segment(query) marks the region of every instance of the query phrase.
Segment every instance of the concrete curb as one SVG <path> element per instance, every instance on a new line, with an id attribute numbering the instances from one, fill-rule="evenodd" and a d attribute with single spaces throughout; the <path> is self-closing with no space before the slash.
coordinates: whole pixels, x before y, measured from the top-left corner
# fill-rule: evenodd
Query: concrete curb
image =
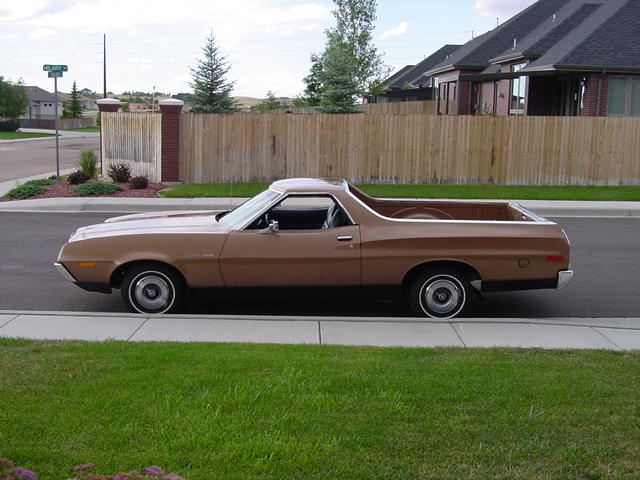
<path id="1" fill-rule="evenodd" d="M 108 213 L 138 213 L 148 211 L 177 210 L 225 210 L 244 202 L 247 198 L 193 198 L 189 199 L 145 198 L 140 199 L 99 197 L 97 198 L 63 198 L 20 200 L 8 202 L 0 202 L 0 211 L 27 212 L 73 212 Z M 541 215 L 551 217 L 581 217 L 640 218 L 640 202 L 613 202 L 513 200 Z M 485 200 L 495 202 L 504 202 L 504 200 Z"/>
<path id="2" fill-rule="evenodd" d="M 38 339 L 102 341 L 113 339 L 123 341 L 228 342 L 367 346 L 390 347 L 459 347 L 468 348 L 511 347 L 518 348 L 640 350 L 640 318 L 608 318 L 598 319 L 576 318 L 536 319 L 484 319 L 478 318 L 443 320 L 413 318 L 309 317 L 287 316 L 203 315 L 180 316 L 176 315 L 151 316 L 134 314 L 79 312 L 0 311 L 0 337 L 12 337 Z"/>

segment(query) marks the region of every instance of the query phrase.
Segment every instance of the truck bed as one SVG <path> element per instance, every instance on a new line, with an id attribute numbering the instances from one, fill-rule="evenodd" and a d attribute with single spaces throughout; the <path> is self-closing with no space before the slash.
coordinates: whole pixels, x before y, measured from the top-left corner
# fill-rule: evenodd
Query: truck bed
<path id="1" fill-rule="evenodd" d="M 350 191 L 370 208 L 379 214 L 388 218 L 422 220 L 459 220 L 482 221 L 507 221 L 530 222 L 545 221 L 545 219 L 530 212 L 517 203 L 511 202 L 463 201 L 417 200 L 383 200 L 371 197 L 354 188 Z"/>

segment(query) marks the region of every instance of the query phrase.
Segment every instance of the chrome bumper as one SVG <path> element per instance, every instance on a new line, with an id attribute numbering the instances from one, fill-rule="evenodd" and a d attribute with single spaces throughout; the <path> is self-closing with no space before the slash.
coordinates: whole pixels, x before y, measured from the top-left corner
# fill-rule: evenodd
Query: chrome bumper
<path id="1" fill-rule="evenodd" d="M 61 264 L 56 262 L 54 266 L 60 275 L 67 280 L 73 283 L 77 283 L 76 279 L 72 276 L 68 270 Z"/>
<path id="2" fill-rule="evenodd" d="M 563 271 L 558 272 L 558 278 L 557 287 L 555 287 L 559 290 L 564 288 L 569 284 L 573 277 L 574 273 L 572 270 L 567 270 Z"/>

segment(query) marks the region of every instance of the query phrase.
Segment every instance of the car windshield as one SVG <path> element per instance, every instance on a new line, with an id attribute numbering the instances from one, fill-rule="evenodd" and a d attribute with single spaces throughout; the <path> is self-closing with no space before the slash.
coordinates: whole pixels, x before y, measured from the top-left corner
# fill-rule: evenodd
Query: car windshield
<path id="1" fill-rule="evenodd" d="M 281 194 L 272 190 L 268 189 L 247 201 L 229 213 L 220 218 L 219 222 L 230 226 L 235 229 L 239 229 L 275 200 L 277 198 L 281 196 Z"/>

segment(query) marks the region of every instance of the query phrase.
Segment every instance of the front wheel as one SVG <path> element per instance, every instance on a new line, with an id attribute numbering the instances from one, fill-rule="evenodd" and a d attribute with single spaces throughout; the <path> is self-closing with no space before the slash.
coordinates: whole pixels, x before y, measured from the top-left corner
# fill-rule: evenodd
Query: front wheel
<path id="1" fill-rule="evenodd" d="M 159 314 L 177 311 L 183 303 L 185 295 L 185 288 L 182 279 L 172 269 L 165 266 L 148 264 L 134 267 L 125 274 L 122 282 L 121 293 L 124 302 L 131 311 L 146 314 Z"/>
<path id="2" fill-rule="evenodd" d="M 409 302 L 413 313 L 419 316 L 425 316 L 444 319 L 451 318 L 461 315 L 468 309 L 473 297 L 472 287 L 465 275 L 454 269 L 440 269 L 428 271 L 420 275 L 412 284 L 409 291 Z"/>

